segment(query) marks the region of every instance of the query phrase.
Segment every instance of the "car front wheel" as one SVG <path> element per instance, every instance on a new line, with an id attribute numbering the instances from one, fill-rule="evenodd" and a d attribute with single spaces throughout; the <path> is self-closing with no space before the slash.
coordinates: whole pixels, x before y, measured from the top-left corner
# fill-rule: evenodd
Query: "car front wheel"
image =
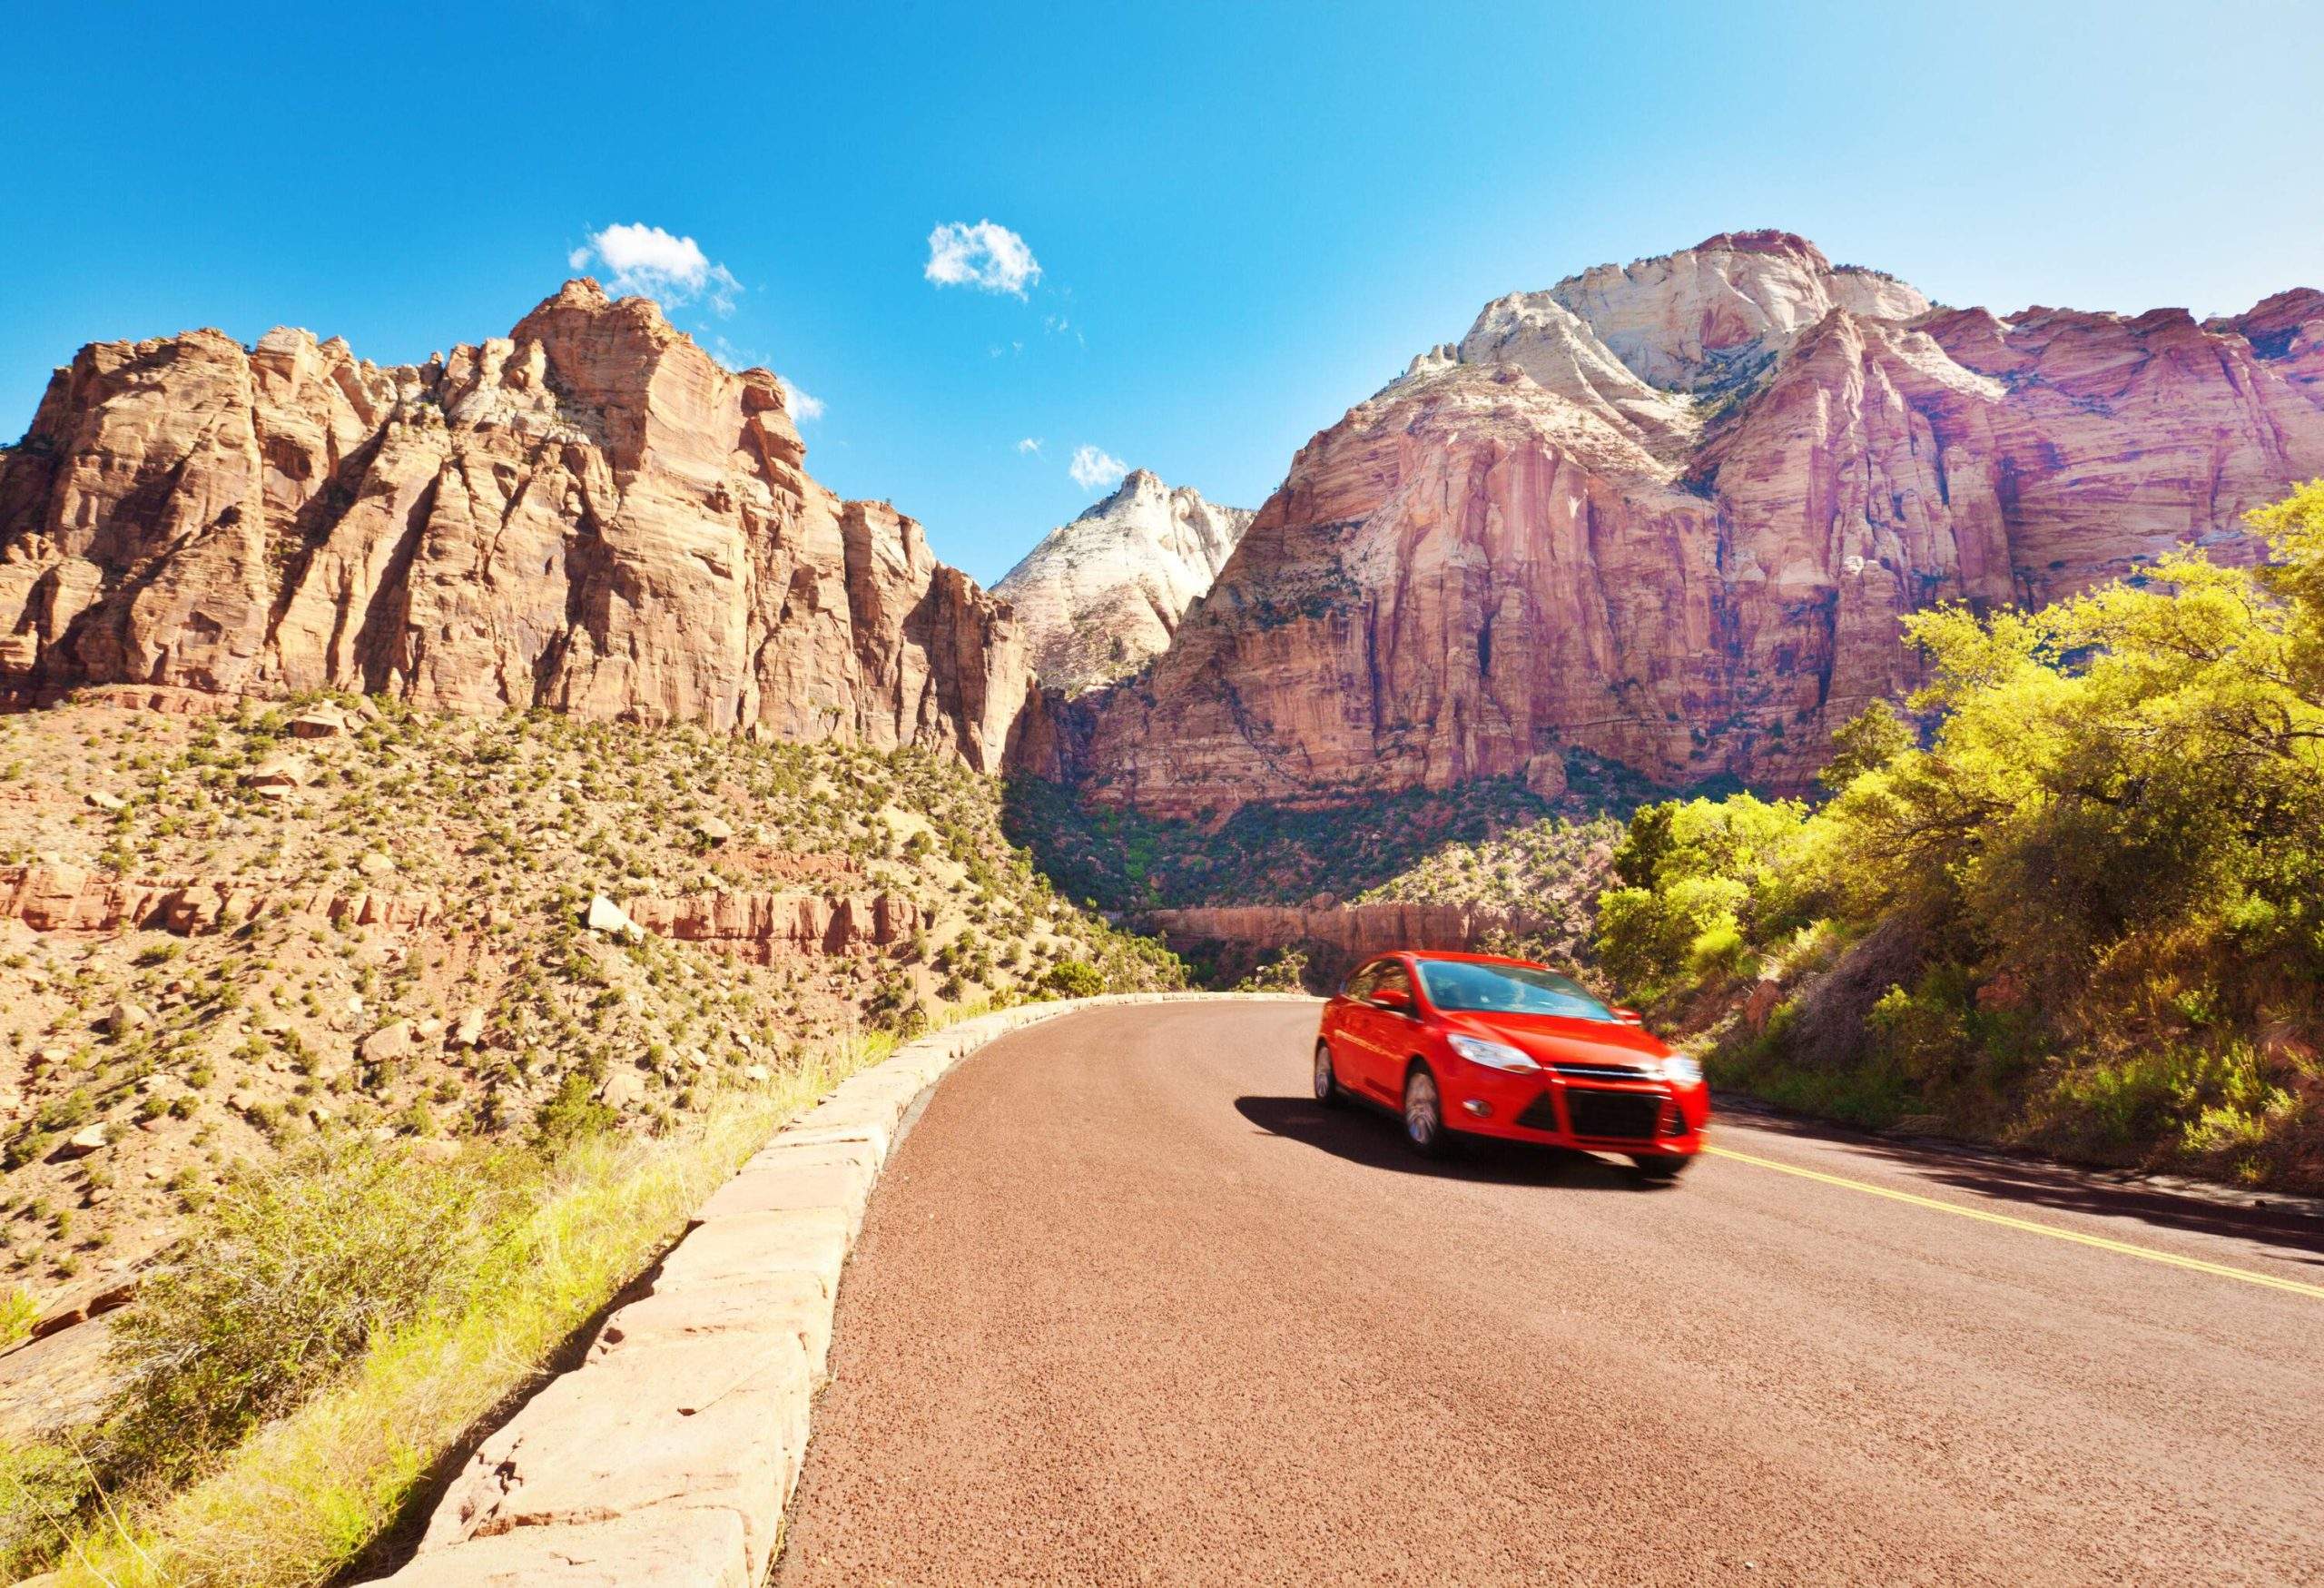
<path id="1" fill-rule="evenodd" d="M 1693 1162 L 1692 1157 L 1653 1156 L 1639 1155 L 1631 1159 L 1634 1173 L 1640 1179 L 1650 1181 L 1667 1181 L 1674 1179 L 1688 1169 Z"/>
<path id="2" fill-rule="evenodd" d="M 1337 1080 L 1328 1043 L 1319 1039 L 1315 1050 L 1313 1083 L 1315 1097 L 1318 1103 L 1327 1108 L 1339 1106 L 1343 1093 Z"/>
<path id="3" fill-rule="evenodd" d="M 1407 1077 L 1403 1099 L 1403 1119 L 1406 1141 L 1415 1153 L 1431 1158 L 1443 1156 L 1447 1147 L 1441 1098 L 1434 1078 L 1424 1067 L 1415 1066 Z"/>

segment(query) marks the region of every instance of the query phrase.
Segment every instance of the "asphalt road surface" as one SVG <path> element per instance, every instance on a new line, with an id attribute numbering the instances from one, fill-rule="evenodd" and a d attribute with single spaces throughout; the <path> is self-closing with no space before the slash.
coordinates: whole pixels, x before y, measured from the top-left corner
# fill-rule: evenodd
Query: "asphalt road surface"
<path id="1" fill-rule="evenodd" d="M 1313 1006 L 1250 1003 L 1129 1008 L 1073 1016 L 1001 1040 L 942 1083 L 891 1161 L 841 1293 L 834 1352 L 776 1581 L 783 1584 L 1208 1583 L 2324 1583 L 2324 1229 L 2304 1214 L 2132 1190 L 1995 1156 L 1937 1151 L 1731 1115 L 1715 1119 L 1709 1156 L 1674 1187 L 1640 1189 L 1613 1161 L 1494 1149 L 1434 1166 L 1409 1159 L 1386 1116 L 1322 1110 L 1308 1096 Z"/>

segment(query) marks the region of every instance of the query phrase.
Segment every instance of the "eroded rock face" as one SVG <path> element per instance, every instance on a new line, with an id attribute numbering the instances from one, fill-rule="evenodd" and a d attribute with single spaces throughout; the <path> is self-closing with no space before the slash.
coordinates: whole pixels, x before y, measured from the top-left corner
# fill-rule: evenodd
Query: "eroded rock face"
<path id="1" fill-rule="evenodd" d="M 2035 308 L 2013 316 L 1930 309 L 1913 289 L 1876 272 L 1835 270 L 1799 239 L 1755 232 L 1495 301 L 1460 345 L 1439 348 L 1310 442 L 1153 671 L 1100 699 L 1081 755 L 1098 797 L 1177 815 L 1221 814 L 1254 799 L 1313 803 L 1525 772 L 1538 755 L 1579 745 L 1677 785 L 1725 772 L 1777 789 L 1803 784 L 1824 757 L 1832 726 L 1917 681 L 1898 620 L 1941 600 L 2041 605 L 2190 545 L 2232 561 L 2259 554 L 2241 517 L 2324 467 L 2324 293 L 2286 292 L 2244 316 L 2200 326 L 2181 310 L 2131 317 Z"/>
<path id="2" fill-rule="evenodd" d="M 1399 949 L 1472 951 L 1498 939 L 1522 937 L 1565 925 L 1559 917 L 1485 905 L 1378 901 L 1353 903 L 1206 906 L 1152 912 L 1147 922 L 1175 947 L 1227 951 L 1230 963 L 1244 966 L 1275 950 L 1295 946 L 1306 954 L 1310 990 L 1328 991 L 1370 955 Z"/>
<path id="3" fill-rule="evenodd" d="M 908 939 L 924 924 L 919 908 L 909 897 L 885 890 L 851 894 L 738 892 L 632 901 L 627 911 L 640 927 L 663 937 L 710 943 L 765 964 L 788 955 L 841 953 L 855 949 L 886 947 Z"/>
<path id="4" fill-rule="evenodd" d="M 1133 674 L 1167 646 L 1187 607 L 1206 592 L 1255 516 L 1251 510 L 1211 505 L 1191 488 L 1171 488 L 1147 470 L 1132 470 L 1117 490 L 1070 522 L 1049 532 L 993 589 L 1011 604 L 1042 681 L 1070 695 Z"/>
<path id="5" fill-rule="evenodd" d="M 85 348 L 52 382 L 25 441 L 0 456 L 0 690 L 20 700 L 49 698 L 74 686 L 123 684 L 267 695 L 330 684 L 465 712 L 545 706 L 611 720 L 687 720 L 793 738 L 923 745 L 995 769 L 1034 695 L 1030 666 L 1004 607 L 931 556 L 917 524 L 883 504 L 842 501 L 812 479 L 778 380 L 765 370 L 725 370 L 641 298 L 609 301 L 593 281 L 576 280 L 536 309 L 511 333 L 419 366 L 379 368 L 298 330 L 276 330 L 249 350 L 216 330 Z"/>

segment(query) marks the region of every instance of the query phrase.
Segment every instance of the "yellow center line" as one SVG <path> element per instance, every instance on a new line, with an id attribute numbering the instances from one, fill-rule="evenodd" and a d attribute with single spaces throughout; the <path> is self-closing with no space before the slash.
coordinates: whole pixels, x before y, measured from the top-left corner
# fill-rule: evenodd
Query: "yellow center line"
<path id="1" fill-rule="evenodd" d="M 2324 1287 L 2063 1228 L 1818 1171 L 1707 1144 L 1704 1152 L 1821 1183 L 1848 1189 L 1900 1202 L 2147 1260 L 2324 1300 Z"/>

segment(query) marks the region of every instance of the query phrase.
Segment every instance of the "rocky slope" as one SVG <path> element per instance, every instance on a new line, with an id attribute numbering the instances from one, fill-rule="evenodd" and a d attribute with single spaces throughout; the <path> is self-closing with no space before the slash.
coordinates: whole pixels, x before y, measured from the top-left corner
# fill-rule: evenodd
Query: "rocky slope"
<path id="1" fill-rule="evenodd" d="M 2257 554 L 2240 516 L 2324 469 L 2324 297 L 2305 290 L 2272 298 L 2248 315 L 2199 325 L 2182 310 L 2124 316 L 2036 308 L 2010 316 L 1939 309 L 1895 278 L 1829 263 L 1804 239 L 1762 232 L 1723 235 L 1667 258 L 1600 270 L 1488 305 L 1462 343 L 1436 349 L 1303 449 L 1205 599 L 1150 673 L 1101 702 L 1086 762 L 1095 796 L 1170 815 L 1215 816 L 1257 799 L 1320 803 L 1515 773 L 1554 789 L 1560 756 L 1579 746 L 1676 784 L 1725 773 L 1780 787 L 1805 782 L 1837 723 L 1915 678 L 1897 619 L 1937 601 L 2043 603 L 2191 542 L 2233 560 Z"/>
<path id="2" fill-rule="evenodd" d="M 1046 990 L 1176 985 L 1176 964 L 1054 893 L 1001 836 L 999 785 L 945 755 L 753 742 L 684 726 L 616 728 L 571 716 L 425 713 L 369 697 L 195 715 L 143 710 L 141 690 L 96 690 L 78 703 L 0 717 L 0 1437 L 15 1437 L 91 1410 L 103 1333 L 73 1327 L 119 1302 L 237 1160 L 261 1162 L 353 1131 L 440 1157 L 463 1142 L 526 1142 L 582 1110 L 634 1132 L 656 1133 L 783 1076 L 833 1042 Z"/>
<path id="3" fill-rule="evenodd" d="M 1033 676 L 1003 607 L 931 554 L 918 525 L 882 503 L 843 501 L 809 478 L 780 382 L 766 370 L 725 370 L 641 297 L 612 301 L 588 279 L 569 282 L 510 332 L 417 366 L 379 367 L 299 330 L 278 329 L 249 350 L 216 330 L 86 348 L 55 376 L 23 442 L 0 455 L 0 694 L 44 701 L 86 683 L 270 696 L 325 686 L 399 695 L 423 706 L 468 711 L 545 706 L 599 719 L 687 720 L 783 737 L 937 748 L 991 770 L 1024 724 Z"/>
<path id="4" fill-rule="evenodd" d="M 1131 471 L 1117 490 L 1069 523 L 1053 529 L 993 589 L 1011 604 L 1042 682 L 1073 695 L 1134 673 L 1167 646 L 1187 607 L 1206 591 L 1254 518 L 1252 510 L 1215 506 L 1190 487 L 1169 488 L 1149 470 Z"/>

